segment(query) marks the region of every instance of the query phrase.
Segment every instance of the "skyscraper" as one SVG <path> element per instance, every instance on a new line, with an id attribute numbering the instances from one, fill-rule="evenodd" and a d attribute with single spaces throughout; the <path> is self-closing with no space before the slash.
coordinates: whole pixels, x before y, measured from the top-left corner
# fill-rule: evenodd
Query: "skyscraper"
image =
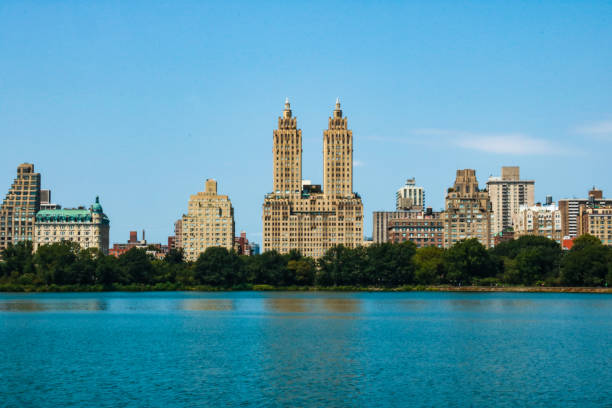
<path id="1" fill-rule="evenodd" d="M 207 179 L 205 185 L 205 191 L 190 196 L 188 207 L 188 214 L 182 216 L 182 233 L 181 244 L 184 251 L 185 259 L 189 261 L 195 261 L 201 253 L 209 247 L 217 246 L 232 250 L 234 243 L 234 232 L 235 228 L 233 207 L 227 195 L 217 195 L 217 182 L 212 179 Z"/>
<path id="2" fill-rule="evenodd" d="M 487 248 L 492 245 L 491 226 L 491 206 L 488 191 L 480 191 L 476 177 L 475 170 L 471 169 L 457 170 L 456 179 L 453 187 L 448 189 L 446 199 L 444 215 L 444 237 L 445 247 L 449 248 L 459 241 L 466 239 L 476 238 Z"/>
<path id="3" fill-rule="evenodd" d="M 534 207 L 534 186 L 535 182 L 532 180 L 520 180 L 520 171 L 519 167 L 513 166 L 502 167 L 501 177 L 490 177 L 487 183 L 488 190 L 491 202 L 493 214 L 492 227 L 492 233 L 497 234 L 506 229 L 512 227 L 512 218 L 519 210 L 521 206 Z"/>
<path id="4" fill-rule="evenodd" d="M 277 250 L 281 253 L 287 253 L 292 250 L 299 250 L 305 256 L 320 257 L 332 246 L 342 244 L 351 247 L 361 245 L 363 241 L 363 207 L 360 196 L 353 192 L 353 142 L 352 131 L 348 129 L 347 117 L 343 117 L 339 100 L 336 101 L 335 109 L 328 121 L 328 129 L 323 132 L 323 152 L 324 180 L 323 187 L 302 181 L 302 132 L 297 127 L 297 118 L 293 117 L 288 99 L 282 117 L 278 117 L 278 129 L 273 131 L 273 163 L 274 167 L 273 192 L 266 195 L 263 206 L 263 251 Z"/>
<path id="5" fill-rule="evenodd" d="M 41 178 L 40 173 L 34 173 L 34 164 L 24 163 L 18 166 L 17 171 L 17 176 L 14 180 L 0 208 L 0 250 L 4 249 L 10 244 L 15 244 L 20 241 L 33 241 L 35 217 L 40 208 L 40 196 Z"/>
<path id="6" fill-rule="evenodd" d="M 414 178 L 407 179 L 406 184 L 396 191 L 396 211 L 409 210 L 423 210 L 425 203 L 425 196 L 423 188 L 424 187 L 416 186 Z"/>

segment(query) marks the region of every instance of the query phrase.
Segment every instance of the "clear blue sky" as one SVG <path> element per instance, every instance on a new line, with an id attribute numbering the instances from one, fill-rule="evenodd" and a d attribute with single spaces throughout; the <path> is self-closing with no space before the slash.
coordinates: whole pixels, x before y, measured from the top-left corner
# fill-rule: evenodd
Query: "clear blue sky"
<path id="1" fill-rule="evenodd" d="M 412 175 L 426 190 L 428 204 L 439 210 L 457 168 L 475 168 L 481 185 L 503 165 L 520 165 L 523 178 L 536 179 L 536 199 L 581 196 L 594 184 L 612 197 L 612 1 L 497 1 L 345 2 L 23 1 L 0 1 L 0 194 L 6 194 L 20 162 L 33 162 L 42 174 L 43 187 L 52 189 L 55 201 L 67 207 L 90 204 L 98 194 L 111 222 L 111 242 L 126 241 L 129 230 L 146 228 L 148 241 L 163 241 L 173 231 L 173 222 L 186 212 L 189 195 L 203 189 L 206 177 L 218 179 L 220 192 L 229 195 L 235 208 L 236 231 L 245 230 L 252 240 L 261 241 L 261 206 L 264 194 L 272 189 L 272 132 L 288 96 L 304 137 L 304 178 L 322 182 L 322 132 L 338 95 L 355 138 L 355 189 L 364 197 L 366 234 L 371 235 L 371 211 L 393 209 L 395 191 Z"/>

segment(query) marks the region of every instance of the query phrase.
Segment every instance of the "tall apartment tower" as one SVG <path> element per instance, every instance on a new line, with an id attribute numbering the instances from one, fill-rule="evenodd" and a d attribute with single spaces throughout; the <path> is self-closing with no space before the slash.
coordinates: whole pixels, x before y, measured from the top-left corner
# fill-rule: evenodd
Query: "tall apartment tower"
<path id="1" fill-rule="evenodd" d="M 41 174 L 34 172 L 34 165 L 29 163 L 23 163 L 18 166 L 17 171 L 17 176 L 14 180 L 0 208 L 0 250 L 6 249 L 8 245 L 15 244 L 20 241 L 32 241 L 34 236 L 34 227 L 36 219 L 36 214 L 40 209 Z"/>
<path id="2" fill-rule="evenodd" d="M 263 252 L 274 250 L 284 254 L 294 250 L 300 251 L 303 255 L 317 258 L 323 255 L 332 246 L 341 244 L 350 247 L 355 247 L 363 244 L 363 207 L 360 196 L 352 191 L 353 185 L 352 161 L 353 147 L 352 133 L 347 127 L 347 118 L 343 116 L 338 99 L 334 111 L 328 121 L 328 129 L 323 132 L 323 143 L 324 187 L 300 180 L 302 158 L 301 131 L 297 127 L 297 118 L 292 117 L 289 101 L 286 101 L 283 116 L 278 119 L 278 129 L 273 131 L 274 191 L 266 195 L 263 205 Z"/>
<path id="3" fill-rule="evenodd" d="M 297 194 L 301 191 L 302 175 L 302 133 L 300 129 L 297 129 L 297 118 L 293 118 L 288 97 L 285 102 L 285 107 L 283 111 L 283 116 L 278 118 L 278 129 L 273 131 L 274 143 L 273 155 L 274 165 L 274 192 L 282 194 Z"/>
<path id="4" fill-rule="evenodd" d="M 512 227 L 512 218 L 519 210 L 521 206 L 534 207 L 534 186 L 535 182 L 532 180 L 520 180 L 520 169 L 516 166 L 506 166 L 502 168 L 501 177 L 490 177 L 487 184 L 493 212 L 492 233 L 497 234 L 508 228 Z"/>
<path id="5" fill-rule="evenodd" d="M 423 187 L 417 186 L 414 178 L 409 178 L 404 186 L 397 190 L 396 195 L 396 211 L 417 210 L 423 211 L 425 202 L 425 196 Z"/>
<path id="6" fill-rule="evenodd" d="M 561 213 L 562 227 L 562 233 L 564 237 L 578 237 L 582 232 L 579 223 L 579 219 L 581 212 L 581 207 L 583 206 L 587 208 L 604 207 L 612 206 L 612 199 L 607 199 L 603 197 L 603 191 L 593 187 L 593 189 L 588 192 L 588 198 L 583 198 L 561 199 L 558 202 L 559 209 Z"/>
<path id="7" fill-rule="evenodd" d="M 212 179 L 207 179 L 205 185 L 205 191 L 190 196 L 188 207 L 188 215 L 183 215 L 181 225 L 182 229 L 181 242 L 186 261 L 194 261 L 210 246 L 224 247 L 229 250 L 233 249 L 235 228 L 233 207 L 227 195 L 217 195 L 217 182 Z"/>
<path id="8" fill-rule="evenodd" d="M 328 120 L 328 129 L 324 131 L 323 140 L 323 150 L 324 182 L 323 191 L 329 197 L 350 197 L 353 193 L 353 142 L 352 131 L 347 129 L 347 118 L 342 116 L 342 112 L 339 99 L 337 99 L 332 116 Z"/>
<path id="9" fill-rule="evenodd" d="M 479 190 L 475 170 L 471 169 L 457 170 L 454 186 L 448 190 L 445 202 L 444 223 L 444 245 L 447 249 L 460 241 L 466 239 L 476 238 L 487 248 L 492 245 L 491 224 L 491 205 L 488 192 Z"/>

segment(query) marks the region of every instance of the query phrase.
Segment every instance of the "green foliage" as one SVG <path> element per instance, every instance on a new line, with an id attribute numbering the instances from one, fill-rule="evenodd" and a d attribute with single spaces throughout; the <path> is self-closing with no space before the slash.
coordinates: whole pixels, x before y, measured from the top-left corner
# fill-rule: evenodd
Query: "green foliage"
<path id="1" fill-rule="evenodd" d="M 595 237 L 588 235 L 583 235 L 575 240 L 572 249 L 567 253 L 562 262 L 561 280 L 562 284 L 571 285 L 600 286 L 607 282 L 612 283 L 610 270 L 612 270 L 612 250 L 604 245 Z"/>
<path id="2" fill-rule="evenodd" d="M 424 288 L 428 285 L 451 284 L 495 286 L 501 283 L 523 285 L 556 285 L 601 286 L 612 282 L 612 249 L 605 246 L 595 237 L 585 236 L 576 239 L 572 250 L 564 253 L 556 242 L 542 237 L 526 236 L 514 241 L 505 242 L 488 251 L 475 239 L 462 241 L 447 250 L 435 247 L 417 248 L 410 242 L 398 244 L 378 244 L 365 247 L 350 248 L 340 245 L 332 247 L 317 261 L 294 250 L 284 256 L 273 250 L 256 256 L 240 256 L 221 247 L 208 248 L 194 263 L 185 262 L 182 250 L 171 250 L 163 260 L 154 259 L 143 250 L 134 248 L 119 257 L 106 256 L 94 249 L 81 250 L 76 243 L 64 242 L 42 246 L 33 254 L 31 242 L 21 242 L 4 249 L 0 263 L 0 289 L 29 291 L 50 290 L 178 290 L 183 289 L 216 290 L 231 289 L 235 290 L 289 288 L 299 290 L 314 286 L 321 289 L 350 290 L 369 288 Z"/>
<path id="3" fill-rule="evenodd" d="M 458 242 L 445 253 L 445 257 L 446 281 L 453 284 L 470 284 L 474 278 L 482 278 L 494 276 L 497 270 L 495 264 L 487 250 L 477 239 L 469 239 Z"/>

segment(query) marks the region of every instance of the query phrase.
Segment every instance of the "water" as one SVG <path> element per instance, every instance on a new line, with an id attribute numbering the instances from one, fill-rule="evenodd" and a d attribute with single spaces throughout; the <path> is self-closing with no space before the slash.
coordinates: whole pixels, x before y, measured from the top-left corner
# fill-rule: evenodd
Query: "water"
<path id="1" fill-rule="evenodd" d="M 380 407 L 399 406 L 531 406 L 612 406 L 612 296 L 592 294 L 412 293 L 179 293 L 0 294 L 0 407 L 100 407 L 335 406 Z"/>

